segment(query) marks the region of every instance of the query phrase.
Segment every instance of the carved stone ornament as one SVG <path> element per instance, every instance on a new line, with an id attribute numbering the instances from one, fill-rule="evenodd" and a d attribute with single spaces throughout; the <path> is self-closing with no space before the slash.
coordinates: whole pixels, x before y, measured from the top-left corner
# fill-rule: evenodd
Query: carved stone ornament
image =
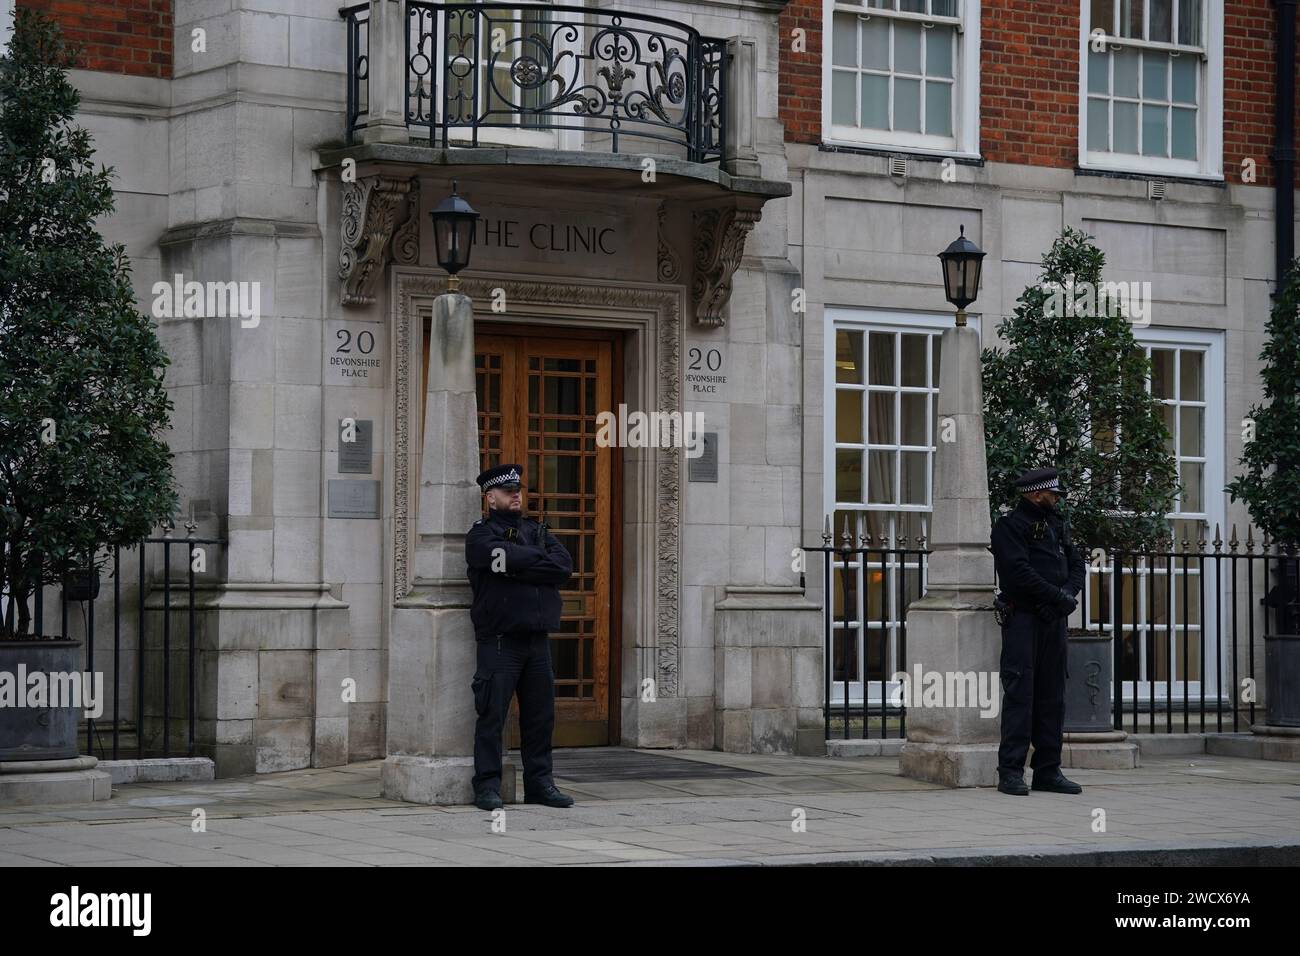
<path id="1" fill-rule="evenodd" d="M 660 202 L 658 206 L 657 259 L 657 274 L 659 282 L 668 283 L 674 283 L 679 280 L 681 273 L 681 265 L 676 252 L 665 234 L 665 230 L 667 214 L 667 202 Z"/>
<path id="2" fill-rule="evenodd" d="M 345 306 L 364 306 L 375 302 L 375 287 L 387 264 L 399 212 L 406 215 L 399 237 L 398 250 L 404 262 L 414 262 L 418 255 L 418 184 L 414 178 L 407 180 L 384 176 L 368 176 L 343 185 L 339 277 L 342 281 L 341 303 Z"/>
<path id="3" fill-rule="evenodd" d="M 725 323 L 722 313 L 731 295 L 733 275 L 742 258 L 747 235 L 762 215 L 758 209 L 713 209 L 695 210 L 693 214 L 694 230 L 694 275 L 691 288 L 697 325 L 719 327 Z"/>
<path id="4" fill-rule="evenodd" d="M 503 289 L 512 304 L 566 305 L 614 309 L 653 310 L 654 320 L 655 362 L 654 404 L 659 412 L 681 412 L 681 305 L 678 292 L 668 290 L 463 276 L 459 289 L 486 310 L 496 290 Z M 677 697 L 680 636 L 680 547 L 682 500 L 681 455 L 671 450 L 653 450 L 653 503 L 649 517 L 653 524 L 652 590 L 647 589 L 646 604 L 653 604 L 653 622 L 647 622 L 644 649 L 653 661 L 656 695 L 663 697 Z M 411 527 L 414 521 L 413 504 L 418 478 L 411 475 L 412 407 L 412 386 L 420 377 L 411 373 L 413 337 L 420 318 L 417 298 L 430 298 L 445 292 L 445 277 L 398 274 L 394 310 L 395 375 L 393 565 L 393 601 L 401 601 L 411 589 Z"/>

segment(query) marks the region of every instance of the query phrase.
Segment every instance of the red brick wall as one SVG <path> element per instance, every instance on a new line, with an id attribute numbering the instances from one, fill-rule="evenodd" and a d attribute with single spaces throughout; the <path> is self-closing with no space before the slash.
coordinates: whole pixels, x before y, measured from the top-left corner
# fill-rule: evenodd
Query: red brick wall
<path id="1" fill-rule="evenodd" d="M 82 65 L 87 69 L 151 77 L 170 77 L 172 69 L 172 41 L 173 19 L 172 0 L 17 0 L 17 7 L 40 10 L 58 22 L 67 38 L 83 46 Z"/>
<path id="2" fill-rule="evenodd" d="M 989 161 L 1071 168 L 1078 162 L 1079 34 L 1080 0 L 983 0 L 982 9 L 981 54 L 981 152 Z M 1254 158 L 1258 185 L 1272 185 L 1274 16 L 1272 0 L 1226 0 L 1225 11 L 1224 64 L 1224 171 L 1230 181 L 1240 181 L 1242 158 Z M 779 110 L 789 142 L 813 144 L 821 142 L 821 94 L 822 0 L 792 0 L 781 15 Z M 808 50 L 799 54 L 792 51 L 792 30 L 804 29 Z"/>

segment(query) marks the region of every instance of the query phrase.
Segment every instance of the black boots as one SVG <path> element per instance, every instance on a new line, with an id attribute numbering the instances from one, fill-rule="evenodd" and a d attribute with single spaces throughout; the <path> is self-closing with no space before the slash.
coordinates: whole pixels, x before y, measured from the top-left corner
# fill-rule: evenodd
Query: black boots
<path id="1" fill-rule="evenodd" d="M 564 794 L 552 784 L 534 793 L 526 793 L 524 803 L 529 804 L 540 804 L 551 807 L 564 808 L 573 806 L 575 802 L 572 797 Z"/>
<path id="2" fill-rule="evenodd" d="M 1035 772 L 1033 776 L 1032 785 L 1032 790 L 1068 794 L 1079 794 L 1083 791 L 1080 785 L 1064 777 L 1058 769 L 1055 773 L 1042 774 Z"/>
<path id="3" fill-rule="evenodd" d="M 1000 775 L 997 787 L 998 791 L 1004 793 L 1012 795 L 1029 795 L 1029 790 L 1024 781 L 1023 776 L 1019 775 Z"/>
<path id="4" fill-rule="evenodd" d="M 489 811 L 502 808 L 503 806 L 503 801 L 497 792 L 489 789 L 485 789 L 476 793 L 475 805 L 480 809 Z"/>

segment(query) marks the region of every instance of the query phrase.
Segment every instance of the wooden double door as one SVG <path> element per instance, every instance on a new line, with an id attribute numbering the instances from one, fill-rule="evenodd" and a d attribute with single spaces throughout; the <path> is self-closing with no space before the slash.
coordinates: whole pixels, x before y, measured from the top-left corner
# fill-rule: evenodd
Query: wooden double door
<path id="1" fill-rule="evenodd" d="M 536 329 L 480 325 L 475 341 L 476 380 L 481 464 L 484 469 L 507 462 L 525 465 L 524 510 L 528 516 L 544 518 L 554 536 L 565 545 L 573 559 L 574 574 L 562 593 L 561 629 L 550 636 L 556 699 L 555 746 L 606 745 L 617 738 L 610 696 L 615 664 L 611 651 L 615 621 L 620 500 L 616 494 L 619 450 L 597 444 L 597 413 L 616 410 L 619 393 L 613 374 L 620 358 L 619 342 L 602 334 L 536 335 Z M 508 746 L 518 746 L 517 703 L 513 703 L 506 733 Z"/>

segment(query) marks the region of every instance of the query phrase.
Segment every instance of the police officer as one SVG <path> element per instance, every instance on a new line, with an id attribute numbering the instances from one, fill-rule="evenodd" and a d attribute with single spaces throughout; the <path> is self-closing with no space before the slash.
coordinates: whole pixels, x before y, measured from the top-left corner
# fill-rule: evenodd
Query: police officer
<path id="1" fill-rule="evenodd" d="M 572 559 L 567 549 L 547 532 L 545 524 L 522 515 L 520 465 L 506 464 L 483 471 L 475 480 L 486 497 L 487 514 L 473 524 L 466 537 L 467 572 L 473 593 L 471 616 L 477 642 L 477 666 L 472 683 L 476 714 L 473 785 L 477 807 L 487 810 L 501 808 L 502 737 L 511 697 L 518 694 L 525 801 L 555 807 L 570 807 L 575 802 L 556 787 L 552 778 L 552 736 L 555 722 L 554 683 L 548 632 L 559 629 L 561 603 L 558 590 L 572 575 Z"/>
<path id="2" fill-rule="evenodd" d="M 1085 571 L 1082 556 L 1070 541 L 1068 527 L 1055 506 L 1064 494 L 1056 468 L 1040 468 L 1025 472 L 1015 483 L 1021 497 L 1015 509 L 998 519 L 992 531 L 992 549 L 1001 592 L 996 603 L 1002 625 L 1003 644 L 1000 665 L 1003 690 L 998 791 L 1021 796 L 1030 793 L 1022 775 L 1030 742 L 1034 747 L 1032 789 L 1077 795 L 1083 788 L 1064 777 L 1060 769 L 1064 716 L 1064 687 L 1066 675 L 1066 619 L 1077 605 L 1077 595 L 1083 588 Z"/>

